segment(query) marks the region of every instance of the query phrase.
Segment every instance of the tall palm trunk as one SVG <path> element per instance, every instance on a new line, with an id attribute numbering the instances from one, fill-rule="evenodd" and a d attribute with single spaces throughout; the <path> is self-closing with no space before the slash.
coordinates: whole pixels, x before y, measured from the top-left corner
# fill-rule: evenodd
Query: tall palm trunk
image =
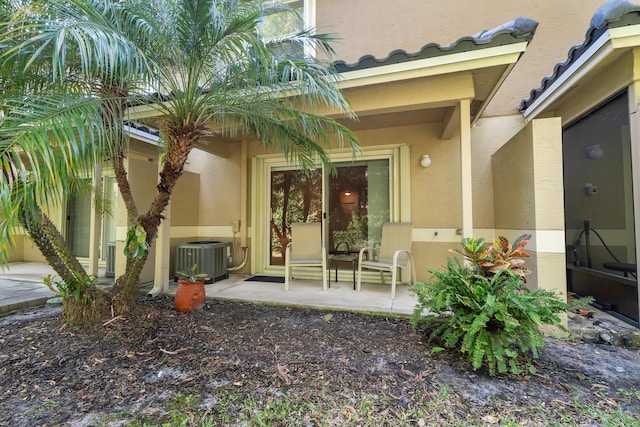
<path id="1" fill-rule="evenodd" d="M 149 210 L 137 219 L 147 233 L 146 244 L 151 247 L 163 218 L 163 212 L 168 205 L 174 188 L 179 178 L 182 174 L 190 152 L 202 136 L 206 134 L 206 129 L 203 124 L 201 127 L 169 129 L 167 133 L 168 143 L 168 148 L 157 188 L 157 192 Z M 139 283 L 140 274 L 148 256 L 147 250 L 143 257 L 134 259 L 131 263 L 123 280 L 118 284 L 118 291 L 122 293 L 118 297 L 118 303 L 113 305 L 118 312 L 128 312 L 134 307 Z"/>
<path id="2" fill-rule="evenodd" d="M 86 271 L 78 259 L 72 252 L 71 248 L 58 229 L 46 214 L 42 213 L 42 226 L 46 234 L 58 255 L 73 273 L 79 274 L 83 277 L 87 275 Z"/>

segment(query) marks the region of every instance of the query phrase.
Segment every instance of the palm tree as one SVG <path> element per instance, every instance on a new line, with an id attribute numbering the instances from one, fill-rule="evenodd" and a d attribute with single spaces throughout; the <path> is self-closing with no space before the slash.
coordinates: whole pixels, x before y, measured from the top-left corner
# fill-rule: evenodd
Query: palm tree
<path id="1" fill-rule="evenodd" d="M 139 276 L 175 185 L 182 173 L 189 153 L 209 135 L 233 136 L 239 133 L 256 137 L 265 144 L 280 150 L 290 159 L 308 168 L 318 161 L 330 164 L 325 150 L 334 139 L 357 148 L 356 139 L 350 131 L 332 119 L 311 113 L 315 104 L 324 104 L 350 115 L 349 106 L 336 86 L 334 73 L 326 60 L 303 55 L 275 54 L 277 47 L 293 43 L 312 45 L 324 58 L 332 54 L 329 36 L 313 34 L 308 30 L 267 43 L 260 37 L 260 25 L 266 13 L 291 12 L 285 5 L 273 5 L 266 8 L 260 1 L 220 0 L 159 0 L 150 4 L 153 15 L 145 19 L 139 15 L 116 33 L 109 27 L 99 30 L 95 24 L 81 34 L 90 40 L 82 48 L 90 53 L 73 58 L 83 65 L 84 78 L 99 77 L 102 102 L 109 101 L 108 119 L 102 122 L 110 132 L 108 140 L 116 145 L 115 166 L 116 178 L 127 207 L 131 237 L 137 233 L 143 239 L 129 239 L 127 271 L 117 279 L 115 305 L 118 312 L 126 312 L 134 306 Z M 160 113 L 163 157 L 156 195 L 146 211 L 139 212 L 128 188 L 120 122 L 116 120 L 132 97 L 140 98 L 141 93 L 131 90 L 130 81 L 133 76 L 136 82 L 155 79 L 155 86 L 164 96 L 148 97 L 145 101 L 153 104 Z M 88 67 L 83 63 L 101 52 L 131 46 L 138 48 L 121 54 L 118 50 L 118 58 L 146 53 L 134 68 L 110 67 L 108 62 Z M 112 3 L 106 0 L 54 0 L 51 7 L 57 10 L 73 5 L 94 10 Z M 21 49 L 29 47 L 37 54 L 35 47 L 60 38 L 58 33 L 39 28 L 36 33 L 44 35 L 37 40 L 28 39 L 22 43 Z M 58 75 L 62 75 L 67 63 L 61 48 L 54 49 L 51 62 Z M 99 20 L 98 16 L 88 14 L 90 19 L 75 23 L 78 32 L 93 19 Z M 117 3 L 123 8 L 139 3 L 133 1 Z M 113 35 L 128 38 L 131 44 L 123 43 Z M 57 24 L 50 21 L 47 28 Z"/>
<path id="2" fill-rule="evenodd" d="M 124 145 L 122 126 L 124 97 L 122 87 L 149 73 L 141 73 L 138 65 L 146 66 L 143 55 L 138 55 L 138 49 L 124 35 L 127 26 L 134 26 L 136 17 L 130 10 L 107 2 L 99 9 L 84 2 L 41 5 L 33 2 L 16 1 L 13 5 L 2 10 L 0 28 L 5 36 L 0 42 L 2 57 L 0 64 L 0 109 L 3 113 L 0 129 L 0 158 L 4 179 L 0 183 L 2 251 L 0 261 L 5 261 L 17 224 L 25 229 L 50 264 L 69 287 L 70 283 L 87 280 L 87 275 L 61 234 L 44 212 L 46 208 L 58 205 L 69 192 L 77 188 L 84 181 L 78 178 L 91 173 L 92 165 L 106 158 L 114 158 Z"/>
<path id="3" fill-rule="evenodd" d="M 11 130 L 19 116 L 21 131 L 28 129 L 37 137 L 38 130 L 33 131 L 33 121 L 25 120 L 25 112 L 29 118 L 37 117 L 39 112 L 28 107 L 29 101 L 36 93 L 45 98 L 47 88 L 42 68 L 31 67 L 23 72 L 25 56 L 20 56 L 9 62 L 2 62 L 0 70 L 0 164 L 2 168 L 2 191 L 0 195 L 2 236 L 9 237 L 17 222 L 30 233 L 35 243 L 59 275 L 65 279 L 71 277 L 73 270 L 84 271 L 67 246 L 45 213 L 40 209 L 40 205 L 53 201 L 61 188 L 53 182 L 68 182 L 76 170 L 64 166 L 70 166 L 69 151 L 59 151 L 57 147 L 48 145 L 42 156 L 21 156 L 20 153 L 30 153 L 23 144 L 23 140 L 17 135 L 20 131 Z M 10 18 L 22 5 L 21 1 L 4 2 L 0 8 L 0 32 L 10 31 Z M 0 261 L 6 261 L 6 254 L 12 243 L 11 238 L 3 238 L 2 243 L 3 249 L 0 253 Z M 56 169 L 57 174 L 33 174 L 27 172 L 40 167 L 51 171 Z M 1 48 L 10 49 L 11 45 L 3 44 Z M 65 104 L 60 98 L 57 102 Z"/>
<path id="4" fill-rule="evenodd" d="M 348 130 L 333 120 L 296 108 L 296 101 L 307 107 L 323 103 L 345 112 L 349 111 L 348 105 L 337 88 L 328 64 L 316 58 L 302 55 L 278 57 L 274 54 L 278 46 L 294 43 L 309 43 L 322 54 L 331 55 L 329 36 L 314 35 L 306 31 L 265 44 L 260 35 L 260 24 L 266 13 L 291 12 L 286 6 L 274 6 L 267 10 L 258 2 L 227 0 L 175 1 L 167 0 L 162 5 L 160 40 L 164 49 L 156 52 L 160 89 L 172 95 L 155 106 L 163 113 L 162 131 L 165 154 L 156 196 L 147 212 L 138 216 L 137 220 L 146 233 L 146 244 L 150 246 L 176 182 L 182 172 L 190 151 L 212 133 L 231 136 L 240 131 L 257 137 L 264 143 L 280 150 L 306 167 L 312 166 L 317 159 L 330 163 L 324 150 L 334 135 L 354 146 L 355 138 Z M 125 298 L 131 298 L 146 256 L 147 252 L 133 263 L 131 274 L 123 284 Z"/>

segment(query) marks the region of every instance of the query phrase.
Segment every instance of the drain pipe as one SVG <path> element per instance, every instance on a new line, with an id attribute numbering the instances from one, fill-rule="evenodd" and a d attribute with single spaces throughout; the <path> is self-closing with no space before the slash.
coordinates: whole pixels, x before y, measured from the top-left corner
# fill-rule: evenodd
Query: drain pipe
<path id="1" fill-rule="evenodd" d="M 247 260 L 247 251 L 248 247 L 244 246 L 246 247 L 242 247 L 243 251 L 243 257 L 242 261 L 238 266 L 230 267 L 226 268 L 230 271 L 238 271 L 242 269 L 245 265 Z"/>
<path id="2" fill-rule="evenodd" d="M 145 295 L 149 298 L 154 298 L 162 293 L 166 292 L 168 289 L 168 282 L 166 287 L 165 289 L 164 283 L 154 283 L 154 284 L 153 288 Z M 169 278 L 170 282 L 171 278 Z"/>

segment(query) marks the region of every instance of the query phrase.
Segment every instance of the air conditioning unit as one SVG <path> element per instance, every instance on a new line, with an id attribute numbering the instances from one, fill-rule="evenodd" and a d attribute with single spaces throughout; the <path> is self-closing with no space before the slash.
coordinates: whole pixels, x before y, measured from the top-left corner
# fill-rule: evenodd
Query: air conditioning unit
<path id="1" fill-rule="evenodd" d="M 194 264 L 197 264 L 196 271 L 206 273 L 209 279 L 207 282 L 212 283 L 229 277 L 227 266 L 227 255 L 231 248 L 231 243 L 222 241 L 195 241 L 177 245 L 175 253 L 175 267 L 176 271 L 189 271 Z"/>
<path id="2" fill-rule="evenodd" d="M 114 242 L 107 242 L 106 247 L 106 260 L 105 277 L 113 278 L 115 277 L 115 273 L 116 243 Z"/>

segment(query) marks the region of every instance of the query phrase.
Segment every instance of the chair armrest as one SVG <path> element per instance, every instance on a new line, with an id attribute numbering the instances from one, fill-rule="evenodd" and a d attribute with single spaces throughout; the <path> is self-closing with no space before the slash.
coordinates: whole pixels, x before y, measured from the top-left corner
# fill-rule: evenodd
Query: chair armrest
<path id="1" fill-rule="evenodd" d="M 411 251 L 407 250 L 397 250 L 394 252 L 393 259 L 393 264 L 396 265 L 397 265 L 398 258 L 400 254 L 404 253 L 408 256 L 409 260 L 409 262 L 412 262 L 412 256 Z"/>
<path id="2" fill-rule="evenodd" d="M 367 247 L 363 247 L 365 248 L 361 248 L 359 252 L 358 261 L 360 263 L 362 263 L 364 253 L 367 252 L 367 253 L 371 251 L 372 252 L 376 250 L 373 248 Z"/>

